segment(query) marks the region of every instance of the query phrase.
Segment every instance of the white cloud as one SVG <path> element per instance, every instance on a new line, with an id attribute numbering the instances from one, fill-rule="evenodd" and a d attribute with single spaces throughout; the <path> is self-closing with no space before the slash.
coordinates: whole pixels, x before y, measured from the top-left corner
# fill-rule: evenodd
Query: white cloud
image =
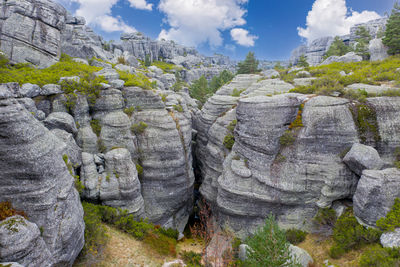
<path id="1" fill-rule="evenodd" d="M 254 46 L 255 42 L 258 38 L 258 37 L 254 35 L 250 35 L 248 30 L 247 30 L 240 28 L 233 28 L 230 33 L 233 40 L 237 42 L 238 44 L 243 46 L 250 47 Z"/>
<path id="2" fill-rule="evenodd" d="M 151 11 L 153 6 L 153 4 L 150 4 L 145 1 L 147 0 L 128 0 L 130 3 L 131 7 L 133 7 L 137 9 L 147 10 Z"/>
<path id="3" fill-rule="evenodd" d="M 160 11 L 166 14 L 165 23 L 169 24 L 170 30 L 162 29 L 159 35 L 159 39 L 174 40 L 185 45 L 194 46 L 204 43 L 208 43 L 214 47 L 219 46 L 223 44 L 223 40 L 220 32 L 226 30 L 246 24 L 244 17 L 248 11 L 243 6 L 249 0 L 161 0 L 158 7 Z"/>
<path id="4" fill-rule="evenodd" d="M 380 17 L 376 12 L 370 11 L 364 11 L 360 13 L 355 11 L 349 10 L 346 5 L 346 0 L 316 0 L 313 5 L 312 10 L 308 14 L 306 22 L 307 28 L 298 27 L 298 32 L 300 36 L 305 38 L 310 42 L 321 37 L 330 36 L 345 35 L 350 33 L 350 28 L 357 23 L 363 23 Z"/>
<path id="5" fill-rule="evenodd" d="M 71 3 L 74 2 L 79 4 L 79 8 L 76 10 L 75 15 L 84 17 L 87 23 L 93 26 L 98 26 L 103 30 L 107 32 L 113 32 L 117 31 L 128 32 L 136 32 L 136 29 L 128 25 L 123 21 L 121 17 L 117 16 L 118 17 L 112 16 L 111 11 L 112 7 L 116 5 L 119 0 L 57 0 L 63 4 Z"/>

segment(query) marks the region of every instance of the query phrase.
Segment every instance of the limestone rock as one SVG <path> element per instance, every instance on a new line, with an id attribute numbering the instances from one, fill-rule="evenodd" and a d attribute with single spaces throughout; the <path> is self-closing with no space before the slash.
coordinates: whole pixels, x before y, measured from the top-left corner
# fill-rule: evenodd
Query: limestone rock
<path id="1" fill-rule="evenodd" d="M 396 231 L 391 232 L 387 232 L 382 234 L 380 238 L 380 243 L 381 243 L 383 247 L 394 248 L 399 248 L 400 246 L 400 228 L 398 228 L 394 230 Z"/>
<path id="2" fill-rule="evenodd" d="M 334 62 L 345 62 L 343 63 L 352 62 L 361 62 L 363 57 L 359 56 L 353 52 L 350 52 L 342 56 L 331 56 L 324 60 L 320 65 L 326 65 L 330 64 Z"/>
<path id="3" fill-rule="evenodd" d="M 351 150 L 347 153 L 343 160 L 350 169 L 358 175 L 361 176 L 363 170 L 380 170 L 384 166 L 384 162 L 381 159 L 378 152 L 372 147 L 357 143 L 352 146 Z"/>
<path id="4" fill-rule="evenodd" d="M 10 201 L 15 208 L 26 213 L 30 221 L 43 229 L 43 239 L 52 259 L 52 265 L 71 265 L 79 253 L 84 243 L 84 231 L 83 212 L 79 197 L 74 185 L 74 179 L 70 174 L 62 158 L 65 145 L 40 123 L 22 106 L 14 99 L 0 100 L 0 135 L 4 138 L 0 138 L 0 201 Z"/>
<path id="5" fill-rule="evenodd" d="M 52 255 L 42 237 L 37 225 L 28 221 L 21 216 L 17 215 L 17 216 L 10 217 L 0 222 L 0 253 L 2 261 L 18 262 L 28 267 L 39 266 L 53 266 L 53 262 Z"/>
<path id="6" fill-rule="evenodd" d="M 63 93 L 63 92 L 60 85 L 52 84 L 48 84 L 43 86 L 41 91 L 40 94 L 42 96 L 49 96 Z"/>
<path id="7" fill-rule="evenodd" d="M 108 69 L 103 69 L 99 71 L 94 73 L 97 77 L 102 76 L 107 80 L 114 80 L 119 79 L 119 75 L 117 71 L 116 70 L 111 68 L 106 68 Z"/>
<path id="8" fill-rule="evenodd" d="M 70 133 L 75 134 L 78 132 L 75 122 L 73 118 L 70 114 L 63 112 L 52 112 L 44 121 L 44 123 L 47 128 L 51 130 L 54 129 L 60 129 Z"/>
<path id="9" fill-rule="evenodd" d="M 381 39 L 374 39 L 370 41 L 369 46 L 370 60 L 373 61 L 380 61 L 385 59 L 389 57 L 388 52 L 387 54 L 388 48 L 385 47 Z"/>
<path id="10" fill-rule="evenodd" d="M 66 147 L 65 146 L 64 154 L 66 154 L 71 162 L 74 166 L 80 166 L 82 161 L 81 157 L 81 153 L 82 153 L 81 149 L 76 143 L 74 138 L 72 134 L 65 131 L 61 129 L 55 129 L 51 130 L 51 134 L 52 133 L 65 143 Z"/>
<path id="11" fill-rule="evenodd" d="M 356 84 L 352 84 L 346 87 L 345 90 L 353 90 L 357 91 L 360 90 L 364 90 L 368 93 L 377 94 L 381 93 L 387 90 L 391 89 L 393 89 L 386 86 L 382 85 L 381 86 L 365 84 L 358 83 Z"/>
<path id="12" fill-rule="evenodd" d="M 279 72 L 273 69 L 269 69 L 271 70 L 266 70 L 261 73 L 265 76 L 265 77 L 269 79 L 273 78 L 280 77 L 280 76 Z"/>
<path id="13" fill-rule="evenodd" d="M 304 267 L 307 267 L 314 262 L 312 258 L 308 253 L 308 252 L 303 249 L 293 245 L 290 245 L 289 248 L 290 253 L 293 259 L 296 259 L 299 264 Z"/>
<path id="14" fill-rule="evenodd" d="M 40 95 L 41 90 L 39 86 L 34 84 L 27 83 L 22 85 L 19 91 L 22 97 L 34 98 L 35 97 L 39 95 Z"/>
<path id="15" fill-rule="evenodd" d="M 362 175 L 353 198 L 355 216 L 362 222 L 370 226 L 375 226 L 376 221 L 382 217 L 385 217 L 390 210 L 394 203 L 395 198 L 400 197 L 400 170 L 394 168 L 381 170 L 365 170 Z"/>

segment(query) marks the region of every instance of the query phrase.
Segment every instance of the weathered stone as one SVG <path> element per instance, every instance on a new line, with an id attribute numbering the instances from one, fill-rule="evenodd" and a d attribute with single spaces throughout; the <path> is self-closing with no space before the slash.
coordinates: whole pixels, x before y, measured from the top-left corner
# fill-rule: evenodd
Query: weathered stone
<path id="1" fill-rule="evenodd" d="M 119 79 L 119 75 L 117 71 L 116 70 L 111 68 L 106 68 L 108 69 L 103 69 L 99 71 L 94 73 L 97 77 L 101 76 L 108 80 L 114 80 Z"/>
<path id="2" fill-rule="evenodd" d="M 313 261 L 312 257 L 308 254 L 308 252 L 303 249 L 293 245 L 290 245 L 289 248 L 290 253 L 293 260 L 297 260 L 297 261 L 301 266 L 306 267 L 310 266 L 313 262 Z"/>
<path id="3" fill-rule="evenodd" d="M 52 112 L 44 121 L 44 123 L 47 128 L 51 130 L 54 129 L 61 129 L 73 134 L 76 134 L 78 131 L 75 122 L 73 118 L 70 114 L 63 112 Z"/>
<path id="4" fill-rule="evenodd" d="M 47 84 L 42 87 L 42 91 L 41 89 L 40 95 L 44 96 L 48 96 L 58 94 L 64 93 L 63 92 L 60 85 L 52 84 Z"/>
<path id="5" fill-rule="evenodd" d="M 118 79 L 116 80 L 111 80 L 110 83 L 111 87 L 118 89 L 122 89 L 124 87 L 125 81 Z"/>
<path id="6" fill-rule="evenodd" d="M 61 129 L 52 129 L 51 132 L 52 133 L 65 143 L 66 145 L 65 149 L 63 153 L 68 156 L 68 158 L 73 165 L 78 167 L 79 166 L 80 166 L 82 161 L 81 157 L 81 153 L 82 153 L 81 149 L 76 143 L 74 138 L 72 134 L 65 131 Z"/>
<path id="7" fill-rule="evenodd" d="M 17 83 L 7 83 L 3 84 L 0 84 L 0 99 L 4 99 L 18 97 L 19 95 L 19 84 Z"/>
<path id="8" fill-rule="evenodd" d="M 385 59 L 389 57 L 388 52 L 388 48 L 384 46 L 383 42 L 382 44 L 382 39 L 374 39 L 370 41 L 369 46 L 370 60 L 373 61 L 380 61 Z"/>
<path id="9" fill-rule="evenodd" d="M 351 150 L 347 153 L 343 160 L 350 169 L 358 175 L 361 176 L 363 170 L 380 170 L 384 166 L 384 162 L 381 159 L 378 152 L 372 147 L 357 143 L 352 146 Z"/>
<path id="10" fill-rule="evenodd" d="M 345 63 L 352 62 L 360 62 L 363 60 L 361 56 L 359 56 L 353 52 L 350 52 L 342 56 L 331 56 L 324 60 L 320 65 L 326 65 L 330 64 L 334 62 L 341 62 Z"/>
<path id="11" fill-rule="evenodd" d="M 380 170 L 364 170 L 357 186 L 357 188 L 353 198 L 355 216 L 362 222 L 370 226 L 375 226 L 376 221 L 382 217 L 385 217 L 390 210 L 394 203 L 395 198 L 400 197 L 400 170 L 395 168 Z"/>
<path id="12" fill-rule="evenodd" d="M 391 232 L 387 232 L 382 234 L 380 238 L 380 242 L 383 247 L 388 248 L 399 248 L 400 246 L 400 228 L 398 228 L 394 230 L 396 231 Z"/>
<path id="13" fill-rule="evenodd" d="M 60 84 L 64 82 L 71 83 L 73 82 L 78 83 L 80 82 L 80 77 L 78 76 L 73 76 L 69 77 L 62 77 L 60 78 L 58 83 Z"/>
<path id="14" fill-rule="evenodd" d="M 19 91 L 22 97 L 26 97 L 33 98 L 39 95 L 40 95 L 41 89 L 38 85 L 27 83 L 22 85 Z"/>

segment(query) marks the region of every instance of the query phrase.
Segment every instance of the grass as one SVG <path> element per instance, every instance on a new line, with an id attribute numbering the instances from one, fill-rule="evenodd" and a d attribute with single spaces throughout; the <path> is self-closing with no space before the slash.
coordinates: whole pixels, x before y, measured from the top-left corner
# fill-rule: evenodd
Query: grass
<path id="1" fill-rule="evenodd" d="M 173 64 L 160 61 L 153 61 L 151 65 L 159 68 L 165 72 L 168 73 L 174 72 L 174 70 L 181 70 L 183 69 Z"/>
<path id="2" fill-rule="evenodd" d="M 155 89 L 157 86 L 156 82 L 150 82 L 150 81 L 144 74 L 140 73 L 135 74 L 131 74 L 127 72 L 117 70 L 118 74 L 119 72 L 120 78 L 121 80 L 125 81 L 124 87 L 134 86 L 139 87 L 143 89 L 148 90 Z"/>

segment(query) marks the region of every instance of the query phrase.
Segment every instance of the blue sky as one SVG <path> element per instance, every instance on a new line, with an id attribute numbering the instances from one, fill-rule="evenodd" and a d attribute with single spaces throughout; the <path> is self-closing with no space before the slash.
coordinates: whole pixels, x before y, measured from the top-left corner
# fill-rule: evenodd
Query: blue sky
<path id="1" fill-rule="evenodd" d="M 154 39 L 159 38 L 171 39 L 190 46 L 196 46 L 199 51 L 207 56 L 216 53 L 228 55 L 235 59 L 243 59 L 248 51 L 255 51 L 257 58 L 269 60 L 284 60 L 289 58 L 291 50 L 303 43 L 322 36 L 346 34 L 354 23 L 367 21 L 378 17 L 390 12 L 395 0 L 247 0 L 56 0 L 64 5 L 71 13 L 84 16 L 95 31 L 108 40 L 113 39 L 118 41 L 121 31 L 130 31 L 137 30 Z"/>

